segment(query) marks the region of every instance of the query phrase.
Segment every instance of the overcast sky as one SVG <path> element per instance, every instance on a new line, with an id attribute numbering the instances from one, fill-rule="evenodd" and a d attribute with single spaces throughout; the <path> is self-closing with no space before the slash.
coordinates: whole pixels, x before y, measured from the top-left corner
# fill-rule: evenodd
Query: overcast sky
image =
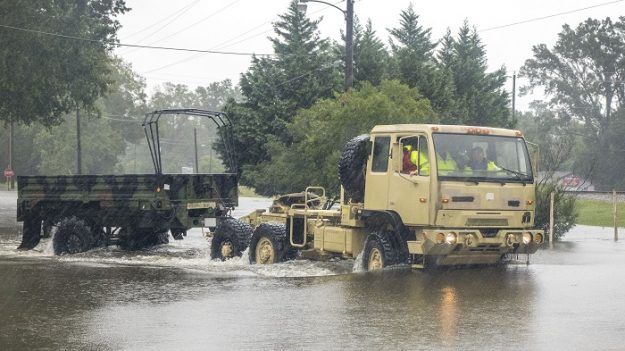
<path id="1" fill-rule="evenodd" d="M 454 35 L 465 19 L 478 30 L 487 51 L 489 70 L 505 65 L 510 75 L 521 67 L 526 59 L 530 58 L 532 45 L 544 43 L 550 46 L 554 44 L 563 24 L 567 23 L 574 27 L 587 18 L 616 18 L 625 13 L 625 1 L 603 0 L 475 0 L 469 1 L 455 0 L 420 1 L 398 0 L 355 0 L 355 13 L 364 24 L 369 18 L 380 39 L 388 43 L 388 29 L 398 26 L 400 12 L 412 4 L 423 26 L 432 30 L 432 40 L 439 40 L 449 27 Z M 161 0 L 125 0 L 131 10 L 120 18 L 122 27 L 118 34 L 121 43 L 264 54 L 272 53 L 272 48 L 267 36 L 274 36 L 272 25 L 287 9 L 291 0 L 183 0 L 174 2 Z M 149 93 L 164 82 L 182 83 L 193 87 L 227 79 L 237 84 L 241 73 L 249 68 L 250 56 L 209 54 L 130 48 L 120 48 L 115 52 L 132 65 L 134 70 L 146 78 Z M 320 26 L 321 35 L 337 40 L 345 26 L 344 17 L 338 10 L 319 3 L 308 3 L 307 14 L 312 18 L 323 17 Z M 517 97 L 517 107 L 525 109 L 531 98 Z M 510 24 L 557 14 L 562 14 L 517 25 Z M 345 1 L 327 0 L 341 8 L 345 8 Z M 511 80 L 507 89 L 511 91 Z"/>

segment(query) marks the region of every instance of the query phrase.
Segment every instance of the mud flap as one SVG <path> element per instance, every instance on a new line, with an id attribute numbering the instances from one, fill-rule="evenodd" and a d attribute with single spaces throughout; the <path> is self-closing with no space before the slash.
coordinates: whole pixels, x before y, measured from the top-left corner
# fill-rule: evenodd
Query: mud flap
<path id="1" fill-rule="evenodd" d="M 17 250 L 31 250 L 39 244 L 41 237 L 41 220 L 31 219 L 25 219 L 23 227 L 22 241 Z"/>

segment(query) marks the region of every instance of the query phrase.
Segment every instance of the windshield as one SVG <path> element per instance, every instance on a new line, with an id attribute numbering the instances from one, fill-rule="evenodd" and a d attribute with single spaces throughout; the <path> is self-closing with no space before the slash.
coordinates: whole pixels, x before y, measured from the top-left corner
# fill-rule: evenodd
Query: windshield
<path id="1" fill-rule="evenodd" d="M 478 181 L 518 181 L 522 182 L 533 181 L 532 171 L 526 145 L 522 138 L 484 135 L 460 134 L 450 134 L 438 133 L 433 135 L 433 139 L 437 162 L 437 171 L 440 179 L 468 179 Z"/>

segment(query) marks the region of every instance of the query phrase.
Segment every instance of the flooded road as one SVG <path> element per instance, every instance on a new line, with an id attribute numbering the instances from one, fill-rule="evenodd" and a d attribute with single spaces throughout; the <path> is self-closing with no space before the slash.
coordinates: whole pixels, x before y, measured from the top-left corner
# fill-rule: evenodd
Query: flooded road
<path id="1" fill-rule="evenodd" d="M 612 229 L 578 226 L 553 250 L 540 250 L 527 266 L 524 260 L 502 267 L 440 271 L 390 270 L 375 275 L 354 270 L 354 261 L 321 263 L 301 261 L 262 267 L 249 265 L 246 257 L 225 262 L 210 261 L 209 243 L 199 230 L 191 232 L 186 239 L 144 251 L 129 253 L 111 247 L 68 257 L 52 256 L 49 241 L 43 241 L 34 251 L 18 252 L 19 236 L 14 221 L 15 194 L 0 191 L 0 326 L 0 350 L 157 350 L 170 349 L 193 350 L 363 350 L 458 350 L 550 350 L 583 349 L 622 350 L 625 346 L 625 243 L 612 241 Z M 243 198 L 237 216 L 267 205 L 267 200 Z"/>

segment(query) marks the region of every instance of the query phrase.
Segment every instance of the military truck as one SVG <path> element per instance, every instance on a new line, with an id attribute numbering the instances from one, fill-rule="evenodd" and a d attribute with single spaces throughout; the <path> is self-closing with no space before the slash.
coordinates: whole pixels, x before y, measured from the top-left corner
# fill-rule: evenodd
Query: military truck
<path id="1" fill-rule="evenodd" d="M 342 185 L 339 199 L 328 199 L 322 187 L 309 187 L 304 192 L 278 197 L 268 210 L 258 210 L 240 219 L 254 229 L 249 246 L 249 259 L 252 264 L 267 264 L 285 261 L 299 256 L 318 259 L 361 257 L 365 270 L 374 270 L 397 264 L 408 264 L 412 267 L 497 264 L 508 254 L 532 254 L 542 245 L 544 232 L 534 228 L 535 208 L 535 181 L 527 145 L 520 131 L 484 127 L 406 124 L 376 126 L 369 135 L 358 136 L 346 144 L 339 162 L 339 177 Z M 234 231 L 217 233 L 215 243 L 231 248 L 236 241 Z M 215 250 L 216 256 L 225 259 L 234 249 Z"/>
<path id="2" fill-rule="evenodd" d="M 207 227 L 213 230 L 227 230 L 234 225 L 240 233 L 248 229 L 229 216 L 230 212 L 238 203 L 238 179 L 235 162 L 231 123 L 225 113 L 193 109 L 173 109 L 156 111 L 146 114 L 142 124 L 155 170 L 153 174 L 51 176 L 18 176 L 17 221 L 23 221 L 23 236 L 19 249 L 32 249 L 39 243 L 40 239 L 54 231 L 53 246 L 56 254 L 71 254 L 85 251 L 95 247 L 112 244 L 131 250 L 166 242 L 170 231 L 174 239 L 182 239 L 191 227 Z M 198 119 L 209 119 L 208 124 L 214 126 L 224 155 L 222 160 L 227 171 L 216 174 L 164 174 L 159 125 L 161 117 L 183 115 Z"/>

